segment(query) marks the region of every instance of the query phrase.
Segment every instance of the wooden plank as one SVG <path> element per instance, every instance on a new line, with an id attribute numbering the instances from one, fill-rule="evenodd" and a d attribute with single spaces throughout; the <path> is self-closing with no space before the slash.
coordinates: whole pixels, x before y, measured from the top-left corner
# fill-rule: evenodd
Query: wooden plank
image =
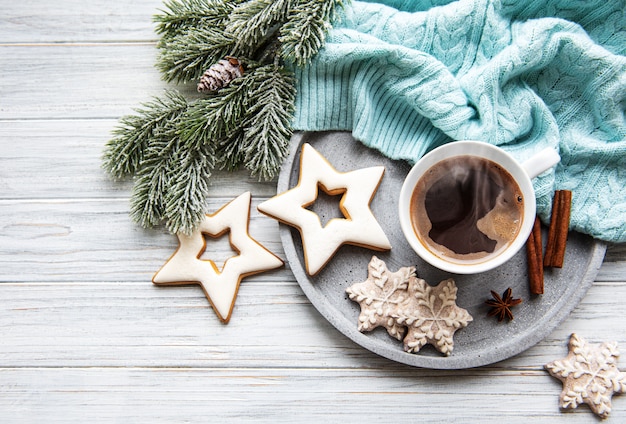
<path id="1" fill-rule="evenodd" d="M 128 197 L 131 184 L 125 183 L 114 183 L 101 168 L 101 156 L 106 142 L 117 121 L 111 120 L 86 120 L 76 121 L 64 120 L 36 121 L 4 121 L 0 127 L 0 137 L 2 141 L 2 156 L 0 160 L 0 199 L 18 199 Z"/>
<path id="2" fill-rule="evenodd" d="M 241 286 L 232 319 L 228 325 L 221 324 L 211 309 L 201 290 L 195 286 L 167 288 L 156 287 L 147 281 L 142 284 L 95 284 L 14 285 L 0 284 L 2 298 L 0 331 L 3 335 L 2 366 L 92 366 L 206 367 L 277 367 L 288 366 L 319 367 L 323 363 L 335 366 L 355 366 L 354 357 L 359 355 L 360 347 L 352 346 L 314 311 L 295 283 L 283 283 L 245 279 Z M 308 330 L 302 331 L 303 324 Z"/>
<path id="3" fill-rule="evenodd" d="M 228 325 L 220 324 L 198 286 L 172 287 L 156 287 L 147 280 L 135 283 L 114 282 L 39 283 L 0 284 L 0 336 L 0 367 L 73 367 L 96 366 L 119 367 L 308 368 L 345 368 L 378 367 L 392 370 L 403 366 L 379 357 L 360 347 L 334 329 L 311 305 L 287 271 L 268 272 L 263 278 L 248 278 L 242 283 L 231 321 Z M 540 370 L 543 364 L 566 355 L 569 336 L 574 332 L 591 342 L 615 341 L 626 350 L 626 335 L 619 319 L 623 311 L 622 299 L 626 298 L 626 283 L 595 284 L 570 317 L 539 344 L 513 359 L 486 367 L 495 369 Z M 474 320 L 491 319 L 485 316 L 475 316 Z"/>
<path id="4" fill-rule="evenodd" d="M 596 281 L 612 282 L 619 281 L 623 281 L 626 274 L 626 260 L 617 261 L 609 260 L 605 260 L 596 277 Z"/>
<path id="5" fill-rule="evenodd" d="M 0 282 L 105 281 L 143 282 L 150 281 L 152 275 L 176 249 L 178 239 L 163 229 L 144 230 L 129 219 L 129 201 L 125 199 L 98 199 L 81 201 L 60 199 L 26 201 L 14 200 L 0 201 Z M 256 205 L 265 198 L 256 196 L 254 192 L 249 233 L 270 250 L 283 257 L 277 222 L 256 211 Z M 215 211 L 237 195 L 226 198 L 209 198 L 208 203 L 210 211 Z"/>
<path id="6" fill-rule="evenodd" d="M 0 412 L 1 422 L 205 422 L 209 421 L 300 422 L 528 422 L 589 422 L 595 419 L 585 406 L 572 413 L 561 413 L 557 407 L 561 384 L 541 369 L 544 363 L 565 356 L 568 336 L 574 331 L 592 342 L 615 340 L 626 350 L 622 321 L 626 284 L 624 280 L 626 245 L 611 246 L 596 282 L 571 316 L 541 343 L 513 359 L 478 369 L 455 371 L 423 370 L 397 364 L 364 350 L 334 329 L 312 306 L 301 291 L 288 267 L 248 278 L 243 282 L 230 325 L 220 324 L 198 286 L 160 288 L 151 284 L 149 279 L 176 248 L 176 239 L 161 229 L 144 231 L 128 219 L 129 183 L 112 183 L 100 169 L 100 153 L 118 118 L 170 85 L 162 82 L 154 65 L 157 53 L 151 18 L 162 0 L 63 2 L 33 1 L 7 3 L 0 17 L 0 238 Z M 256 204 L 275 193 L 275 185 L 256 183 L 244 173 L 216 175 L 209 205 L 216 208 L 241 192 L 251 190 Z M 276 222 L 253 211 L 252 235 L 282 257 Z M 626 421 L 623 396 L 615 396 L 610 422 Z M 228 246 L 217 243 L 218 254 L 228 255 Z M 194 85 L 181 88 L 193 97 Z"/>
<path id="7" fill-rule="evenodd" d="M 106 143 L 112 136 L 111 132 L 119 123 L 114 119 L 83 119 L 79 120 L 34 120 L 4 121 L 0 126 L 0 136 L 2 152 L 0 159 L 0 199 L 33 199 L 128 198 L 133 184 L 129 181 L 122 182 L 114 181 L 101 169 L 101 157 Z M 260 183 L 245 170 L 232 173 L 216 170 L 211 179 L 211 196 L 226 197 L 250 191 L 256 196 L 273 196 L 276 192 L 276 181 Z"/>
<path id="8" fill-rule="evenodd" d="M 79 200 L 65 199 L 21 200 L 0 200 L 0 281 L 13 282 L 90 281 L 119 281 L 134 282 L 150 280 L 151 276 L 172 253 L 177 245 L 176 238 L 162 229 L 144 230 L 129 219 L 129 200 L 125 198 Z M 269 249 L 284 258 L 277 222 L 259 213 L 256 209 L 257 204 L 267 198 L 263 195 L 257 196 L 254 190 L 251 213 L 250 234 Z M 238 194 L 231 197 L 211 197 L 208 201 L 210 211 L 215 211 Z M 603 273 L 604 280 L 624 281 L 623 272 Z"/>
<path id="9" fill-rule="evenodd" d="M 140 103 L 162 94 L 166 87 L 174 88 L 163 82 L 154 66 L 157 52 L 154 43 L 141 44 L 93 44 L 9 45 L 0 45 L 0 76 L 0 119 L 22 119 L 114 118 L 131 113 Z M 194 93 L 195 86 L 188 89 L 189 93 Z"/>
<path id="10" fill-rule="evenodd" d="M 561 413 L 557 407 L 561 384 L 542 371 L 521 374 L 480 369 L 463 372 L 436 372 L 407 369 L 388 370 L 384 369 L 339 370 L 317 369 L 178 369 L 114 369 L 96 367 L 75 369 L 43 368 L 0 369 L 0 384 L 10 389 L 0 400 L 4 418 L 12 422 L 35 422 L 44 421 L 48 423 L 93 422 L 243 422 L 304 423 L 337 422 L 490 422 L 524 423 L 531 419 L 541 422 L 586 423 L 593 421 L 593 416 L 585 406 L 570 413 Z M 615 396 L 611 422 L 622 422 L 626 417 L 625 409 L 618 407 L 623 399 Z"/>
<path id="11" fill-rule="evenodd" d="M 600 269 L 596 279 L 598 281 L 623 281 L 626 275 L 626 243 L 620 244 L 611 244 L 608 246 L 603 265 Z"/>
<path id="12" fill-rule="evenodd" d="M 145 40 L 154 40 L 156 36 L 153 30 L 152 16 L 164 6 L 161 0 L 136 0 L 129 2 L 98 0 L 83 1 L 79 0 L 65 0 L 61 3 L 44 0 L 29 0 L 31 1 L 14 2 L 8 7 L 4 7 L 0 16 L 0 43 L 34 43 L 111 41 Z"/>
<path id="13" fill-rule="evenodd" d="M 123 198 L 79 201 L 59 199 L 30 201 L 8 200 L 0 202 L 0 264 L 3 281 L 75 281 L 83 279 L 87 281 L 144 281 L 173 251 L 177 245 L 176 238 L 162 229 L 144 230 L 130 220 L 128 199 Z M 256 205 L 266 197 L 257 195 L 253 191 L 254 198 L 251 213 L 250 234 L 271 250 L 282 256 L 283 252 L 277 229 L 279 224 L 256 211 Z M 232 198 L 209 198 L 209 210 L 216 210 Z M 615 281 L 623 281 L 623 272 L 614 274 Z M 84 275 L 84 269 L 92 270 L 89 277 Z M 100 261 L 104 256 L 109 260 Z"/>

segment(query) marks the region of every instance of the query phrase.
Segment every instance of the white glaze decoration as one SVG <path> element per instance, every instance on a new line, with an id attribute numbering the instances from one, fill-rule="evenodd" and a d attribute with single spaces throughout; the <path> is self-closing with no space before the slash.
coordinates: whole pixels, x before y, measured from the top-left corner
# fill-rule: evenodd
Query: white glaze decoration
<path id="1" fill-rule="evenodd" d="M 250 192 L 246 192 L 230 202 L 213 214 L 207 214 L 196 230 L 191 235 L 177 234 L 179 246 L 175 253 L 153 277 L 153 284 L 167 286 L 172 285 L 197 284 L 201 286 L 207 298 L 221 321 L 227 323 L 230 319 L 241 280 L 247 276 L 283 266 L 283 261 L 277 257 L 250 236 L 248 231 L 251 196 Z M 213 260 L 200 259 L 206 248 L 205 236 L 216 238 L 223 235 L 228 232 L 231 246 L 238 254 L 226 260 L 220 271 Z"/>
<path id="2" fill-rule="evenodd" d="M 390 242 L 370 209 L 370 204 L 384 174 L 384 167 L 377 166 L 345 172 L 339 172 L 309 144 L 304 143 L 301 151 L 299 180 L 296 186 L 258 205 L 258 210 L 286 224 L 297 228 L 301 235 L 307 274 L 316 275 L 333 256 L 340 247 L 345 244 L 355 245 L 377 250 L 387 250 L 391 248 Z M 333 218 L 323 227 L 318 214 L 306 208 L 315 202 L 320 188 L 330 195 L 343 194 L 339 206 L 345 218 Z"/>

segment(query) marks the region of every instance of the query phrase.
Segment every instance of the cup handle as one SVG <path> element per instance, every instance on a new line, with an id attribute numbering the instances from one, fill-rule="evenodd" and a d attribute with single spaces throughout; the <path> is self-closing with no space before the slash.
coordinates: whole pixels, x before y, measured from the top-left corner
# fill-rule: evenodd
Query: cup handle
<path id="1" fill-rule="evenodd" d="M 522 163 L 522 166 L 530 178 L 531 179 L 535 178 L 535 177 L 559 163 L 561 158 L 556 150 L 552 148 L 547 148 L 537 153 Z"/>

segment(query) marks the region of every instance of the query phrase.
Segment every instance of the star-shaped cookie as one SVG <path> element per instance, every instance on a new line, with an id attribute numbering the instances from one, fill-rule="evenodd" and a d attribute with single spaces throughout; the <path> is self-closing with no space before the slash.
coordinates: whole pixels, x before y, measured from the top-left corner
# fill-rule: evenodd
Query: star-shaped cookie
<path id="1" fill-rule="evenodd" d="M 250 192 L 246 192 L 230 202 L 213 214 L 207 214 L 196 230 L 190 235 L 178 234 L 179 246 L 175 253 L 153 277 L 153 284 L 166 286 L 171 285 L 196 284 L 200 285 L 220 320 L 225 324 L 229 321 L 241 281 L 244 277 L 283 266 L 283 262 L 249 235 L 248 230 L 251 196 Z M 213 238 L 222 236 L 228 232 L 231 247 L 239 254 L 226 260 L 221 271 L 212 260 L 200 259 L 206 248 L 205 235 Z"/>
<path id="2" fill-rule="evenodd" d="M 339 172 L 319 153 L 311 145 L 304 143 L 301 150 L 299 180 L 296 186 L 258 205 L 259 211 L 299 230 L 302 239 L 306 271 L 310 275 L 315 275 L 322 269 L 340 247 L 345 244 L 360 246 L 376 250 L 387 250 L 391 248 L 389 241 L 370 209 L 370 204 L 383 176 L 384 167 L 380 166 L 359 169 L 348 172 Z M 315 203 L 320 189 L 330 195 L 343 194 L 340 204 L 340 209 L 345 217 L 332 219 L 323 226 L 318 214 L 306 208 Z"/>
<path id="3" fill-rule="evenodd" d="M 594 413 L 603 418 L 607 418 L 611 410 L 611 400 L 613 393 L 626 393 L 626 373 L 618 371 L 617 364 L 619 353 L 616 343 L 589 344 L 582 338 L 572 333 L 569 343 L 569 353 L 565 358 L 546 364 L 545 369 L 554 377 L 562 381 L 563 387 L 560 397 L 560 407 L 567 409 L 574 409 L 582 403 L 586 403 Z"/>

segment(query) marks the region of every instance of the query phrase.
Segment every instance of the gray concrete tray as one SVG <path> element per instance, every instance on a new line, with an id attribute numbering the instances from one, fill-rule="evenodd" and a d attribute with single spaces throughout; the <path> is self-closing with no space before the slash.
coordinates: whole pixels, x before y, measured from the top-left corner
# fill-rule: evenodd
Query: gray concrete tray
<path id="1" fill-rule="evenodd" d="M 569 236 L 564 269 L 545 271 L 545 295 L 534 296 L 529 293 L 524 249 L 505 264 L 491 271 L 473 276 L 449 274 L 434 268 L 419 258 L 404 239 L 398 220 L 397 203 L 402 182 L 410 167 L 406 162 L 390 160 L 374 150 L 365 147 L 347 132 L 310 132 L 293 134 L 290 154 L 283 167 L 278 183 L 278 193 L 283 192 L 296 185 L 298 180 L 300 147 L 304 142 L 309 143 L 328 159 L 338 171 L 348 171 L 374 165 L 383 165 L 386 169 L 382 182 L 371 204 L 372 211 L 385 231 L 393 247 L 390 252 L 374 252 L 360 247 L 342 246 L 320 273 L 312 278 L 305 273 L 299 231 L 281 223 L 280 233 L 289 265 L 306 296 L 321 314 L 342 333 L 364 348 L 391 360 L 418 367 L 438 369 L 459 369 L 483 366 L 509 358 L 538 343 L 566 318 L 583 297 L 594 279 L 604 257 L 606 245 L 588 236 L 571 232 Z M 458 287 L 458 305 L 468 310 L 475 320 L 467 327 L 456 332 L 454 350 L 447 358 L 428 345 L 415 354 L 404 353 L 401 342 L 392 338 L 381 328 L 364 334 L 357 330 L 358 305 L 347 297 L 345 289 L 354 283 L 367 279 L 367 266 L 373 254 L 386 262 L 389 269 L 394 271 L 403 266 L 416 266 L 419 277 L 434 285 L 447 278 L 454 278 Z M 523 299 L 523 303 L 514 309 L 515 319 L 510 322 L 500 322 L 486 315 L 489 309 L 483 302 L 490 297 L 490 289 L 502 293 L 508 287 L 512 287 L 514 295 Z M 314 208 L 324 221 L 338 214 L 336 201 L 322 197 L 315 202 Z"/>

